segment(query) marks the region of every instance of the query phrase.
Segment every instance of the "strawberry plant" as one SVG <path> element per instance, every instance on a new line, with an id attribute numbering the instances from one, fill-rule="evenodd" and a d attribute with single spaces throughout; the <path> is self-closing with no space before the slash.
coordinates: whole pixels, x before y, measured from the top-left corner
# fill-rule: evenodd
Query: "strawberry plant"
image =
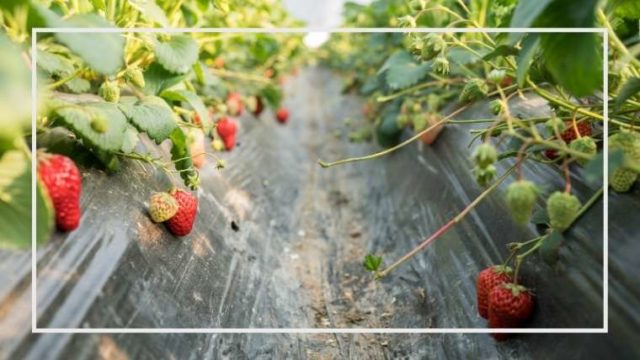
<path id="1" fill-rule="evenodd" d="M 71 231 L 77 227 L 81 212 L 79 201 L 82 180 L 76 168 L 97 167 L 111 173 L 119 171 L 123 162 L 132 161 L 149 165 L 163 171 L 176 187 L 194 191 L 200 186 L 199 169 L 207 166 L 207 158 L 215 158 L 214 168 L 224 168 L 224 159 L 208 151 L 207 142 L 213 142 L 213 151 L 223 150 L 217 143 L 222 141 L 225 150 L 232 151 L 238 136 L 237 121 L 230 117 L 243 115 L 245 106 L 253 99 L 253 114 L 258 116 L 266 105 L 275 113 L 280 107 L 282 92 L 279 80 L 301 62 L 302 35 L 256 34 L 132 32 L 88 33 L 56 32 L 37 36 L 35 48 L 31 49 L 31 28 L 98 27 L 102 28 L 207 27 L 293 27 L 301 24 L 289 16 L 280 3 L 272 0 L 225 2 L 182 1 L 178 4 L 170 1 L 124 1 L 120 0 L 57 2 L 35 1 L 11 1 L 0 6 L 0 47 L 13 61 L 2 64 L 3 89 L 1 93 L 19 92 L 3 97 L 1 108 L 3 133 L 0 150 L 2 169 L 0 212 L 12 211 L 28 218 L 30 205 L 30 142 L 48 153 L 38 157 L 38 241 L 47 241 L 55 219 L 58 230 Z M 152 198 L 150 214 L 157 222 L 168 221 L 167 227 L 180 236 L 188 234 L 196 213 L 185 202 L 184 190 L 177 190 L 175 197 L 180 206 L 173 215 L 168 213 L 172 206 L 166 197 Z M 38 92 L 36 133 L 31 134 L 28 112 L 18 113 L 12 109 L 28 98 L 30 70 L 37 71 Z M 0 240 L 1 245 L 27 246 L 30 223 L 13 222 L 10 216 L 4 217 L 13 230 Z M 150 150 L 156 145 L 165 153 L 163 157 Z"/>
<path id="2" fill-rule="evenodd" d="M 564 235 L 602 195 L 604 137 L 609 136 L 609 169 L 612 191 L 627 192 L 634 186 L 639 172 L 637 123 L 640 110 L 640 65 L 638 54 L 637 24 L 640 14 L 631 2 L 563 1 L 495 1 L 480 5 L 461 1 L 414 1 L 378 0 L 369 5 L 348 4 L 345 13 L 347 27 L 404 27 L 406 33 L 348 35 L 337 34 L 318 52 L 323 63 L 345 76 L 344 91 L 356 93 L 367 98 L 360 129 L 355 129 L 350 139 L 360 141 L 359 132 L 373 127 L 378 144 L 385 149 L 369 155 L 320 163 L 325 168 L 357 161 L 372 160 L 394 152 L 440 127 L 468 127 L 473 140 L 469 157 L 473 165 L 470 173 L 484 189 L 476 199 L 405 255 L 382 268 L 371 266 L 371 255 L 365 259 L 365 267 L 379 279 L 386 276 L 436 240 L 458 223 L 489 195 L 506 183 L 505 204 L 512 212 L 514 226 L 542 224 L 547 229 L 537 238 L 511 244 L 504 266 L 513 261 L 515 269 L 513 283 L 495 291 L 496 310 L 490 325 L 519 324 L 531 314 L 532 297 L 518 282 L 518 272 L 525 259 L 537 251 L 549 262 L 553 262 Z M 600 27 L 608 29 L 609 98 L 603 96 L 603 37 L 597 33 L 498 33 L 481 31 L 428 33 L 410 30 L 422 27 L 457 27 L 472 28 L 509 27 Z M 543 186 L 526 178 L 523 169 L 533 163 L 551 167 L 566 186 L 546 194 Z M 545 115 L 523 117 L 516 114 L 515 103 L 534 98 L 544 100 L 549 108 Z M 597 188 L 583 204 L 572 192 L 571 173 Z M 458 119 L 459 113 L 487 102 L 494 116 L 484 119 Z M 502 314 L 517 303 L 522 316 L 512 321 Z M 609 105 L 609 134 L 605 134 L 604 103 Z M 534 214 L 535 205 L 544 201 L 547 210 L 540 216 Z M 487 289 L 479 285 L 479 303 L 486 304 Z M 438 119 L 425 126 L 424 117 Z M 482 315 L 491 317 L 483 304 Z M 580 61 L 568 61 L 567 53 Z M 569 18 L 560 14 L 581 14 Z"/>

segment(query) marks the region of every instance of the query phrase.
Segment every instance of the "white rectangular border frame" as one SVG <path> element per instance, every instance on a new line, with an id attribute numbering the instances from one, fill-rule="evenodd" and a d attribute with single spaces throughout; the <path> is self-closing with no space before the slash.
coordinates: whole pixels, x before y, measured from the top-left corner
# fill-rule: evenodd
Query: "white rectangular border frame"
<path id="1" fill-rule="evenodd" d="M 36 135 L 37 101 L 37 74 L 36 70 L 37 58 L 37 35 L 47 33 L 212 33 L 306 33 L 315 32 L 338 33 L 413 33 L 417 32 L 458 33 L 594 33 L 602 34 L 603 48 L 603 117 L 604 140 L 603 182 L 604 191 L 603 196 L 603 247 L 603 328 L 505 328 L 501 329 L 479 328 L 38 328 L 36 314 L 36 271 L 37 267 L 36 244 L 36 157 L 32 156 L 32 281 L 31 285 L 32 297 L 32 333 L 50 333 L 69 334 L 84 333 L 88 334 L 117 333 L 208 333 L 212 334 L 225 333 L 239 333 L 276 334 L 289 333 L 312 334 L 385 333 L 389 334 L 402 333 L 431 334 L 454 333 L 540 333 L 551 334 L 572 333 L 576 334 L 597 333 L 608 333 L 608 255 L 609 251 L 608 238 L 608 152 L 608 33 L 606 28 L 413 28 L 409 29 L 399 28 L 217 28 L 135 28 L 131 29 L 117 28 L 33 28 L 31 50 L 33 64 L 32 79 L 32 133 Z M 32 141 L 32 153 L 36 154 L 36 142 Z"/>

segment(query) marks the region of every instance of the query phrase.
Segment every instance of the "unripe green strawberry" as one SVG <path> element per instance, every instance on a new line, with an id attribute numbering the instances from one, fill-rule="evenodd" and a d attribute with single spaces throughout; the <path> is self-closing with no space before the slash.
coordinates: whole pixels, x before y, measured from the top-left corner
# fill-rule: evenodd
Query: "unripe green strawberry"
<path id="1" fill-rule="evenodd" d="M 516 222 L 524 225 L 528 222 L 531 216 L 536 200 L 538 194 L 538 190 L 535 184 L 526 180 L 520 180 L 510 184 L 507 190 L 506 197 L 507 205 L 511 212 L 512 216 Z"/>
<path id="2" fill-rule="evenodd" d="M 106 80 L 108 81 L 103 82 L 99 89 L 99 94 L 105 101 L 110 102 L 117 103 L 119 99 L 120 95 L 120 89 L 116 81 L 110 81 Z"/>
<path id="3" fill-rule="evenodd" d="M 551 227 L 559 231 L 563 231 L 570 227 L 573 222 L 576 218 L 580 209 L 581 204 L 577 197 L 571 194 L 565 192 L 557 191 L 550 196 L 547 201 L 547 210 L 550 221 Z"/>
<path id="4" fill-rule="evenodd" d="M 484 168 L 496 162 L 497 160 L 497 152 L 494 146 L 488 143 L 483 143 L 477 147 L 473 155 L 473 158 L 477 166 L 481 168 Z"/>
<path id="5" fill-rule="evenodd" d="M 177 201 L 169 194 L 165 192 L 161 192 L 159 193 L 155 193 L 151 196 L 149 204 L 149 214 L 152 220 L 156 223 L 160 223 L 166 221 L 170 219 L 177 213 L 179 206 Z"/>
<path id="6" fill-rule="evenodd" d="M 640 137 L 637 133 L 625 132 L 620 132 L 609 137 L 609 151 L 612 152 L 618 150 L 622 150 L 624 154 L 624 165 L 628 167 L 633 166 L 640 166 Z"/>
<path id="7" fill-rule="evenodd" d="M 477 183 L 481 186 L 485 186 L 486 185 L 493 180 L 497 172 L 494 165 L 489 165 L 486 167 L 480 167 L 476 166 L 474 169 L 475 174 Z"/>
<path id="8" fill-rule="evenodd" d="M 617 192 L 625 192 L 629 191 L 637 179 L 639 174 L 632 170 L 624 168 L 618 168 L 611 174 L 609 179 L 609 183 L 612 189 Z"/>
<path id="9" fill-rule="evenodd" d="M 139 88 L 144 88 L 145 86 L 145 82 L 143 73 L 139 68 L 135 67 L 131 68 L 128 68 L 125 73 L 124 75 L 127 82 Z"/>
<path id="10" fill-rule="evenodd" d="M 593 155 L 597 154 L 597 147 L 595 141 L 590 137 L 586 136 L 574 140 L 570 143 L 570 147 L 572 150 L 581 152 L 586 154 Z M 582 158 L 574 158 L 579 165 L 584 166 L 588 163 L 589 160 Z"/>
<path id="11" fill-rule="evenodd" d="M 624 192 L 629 191 L 637 179 L 638 173 L 632 167 L 640 166 L 640 136 L 635 133 L 625 132 L 620 132 L 609 137 L 609 152 L 622 151 L 624 155 L 624 162 L 622 166 L 614 170 L 610 177 L 610 184 L 613 190 L 619 192 Z"/>
<path id="12" fill-rule="evenodd" d="M 495 84 L 499 84 L 504 80 L 506 75 L 506 71 L 501 69 L 492 69 L 494 70 L 490 71 L 487 77 L 489 81 Z"/>
<path id="13" fill-rule="evenodd" d="M 434 58 L 439 54 L 443 52 L 446 48 L 446 42 L 440 34 L 430 33 L 425 36 L 424 41 L 422 46 L 421 57 L 424 61 L 430 60 Z"/>
<path id="14" fill-rule="evenodd" d="M 446 75 L 450 72 L 449 62 L 446 57 L 442 54 L 438 55 L 433 61 L 431 68 L 434 72 L 442 75 Z"/>
<path id="15" fill-rule="evenodd" d="M 109 130 L 108 129 L 108 123 L 106 119 L 100 116 L 97 116 L 92 119 L 90 124 L 92 129 L 97 132 L 100 133 L 104 133 Z"/>
<path id="16" fill-rule="evenodd" d="M 488 87 L 485 81 L 481 79 L 476 78 L 468 81 L 463 88 L 460 94 L 460 102 L 464 103 L 480 99 L 485 98 L 488 92 Z"/>
<path id="17" fill-rule="evenodd" d="M 489 104 L 491 111 L 494 115 L 499 115 L 503 110 L 503 105 L 501 100 L 499 99 L 494 99 L 496 100 L 492 100 Z"/>

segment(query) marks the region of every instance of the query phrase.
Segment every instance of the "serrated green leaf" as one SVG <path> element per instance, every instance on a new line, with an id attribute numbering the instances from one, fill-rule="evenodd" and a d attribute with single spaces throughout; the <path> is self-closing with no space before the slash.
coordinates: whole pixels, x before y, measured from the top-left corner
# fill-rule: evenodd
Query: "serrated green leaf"
<path id="1" fill-rule="evenodd" d="M 119 106 L 122 111 L 131 124 L 141 132 L 147 133 L 149 137 L 157 143 L 160 143 L 168 138 L 177 127 L 175 115 L 171 109 L 163 99 L 151 95 L 140 100 L 132 97 L 123 97 Z"/>
<path id="2" fill-rule="evenodd" d="M 100 73 L 108 75 L 113 74 L 123 67 L 124 63 L 124 46 L 125 42 L 122 34 L 108 33 L 78 33 L 56 32 L 55 37 L 85 61 L 91 68 Z M 73 16 L 67 19 L 63 19 L 54 12 L 38 4 L 33 4 L 33 9 L 40 21 L 44 23 L 46 27 L 57 28 L 80 27 L 103 28 L 113 27 L 113 25 L 97 14 L 83 14 Z"/>
<path id="3" fill-rule="evenodd" d="M 559 257 L 559 252 L 560 248 L 564 241 L 564 237 L 560 231 L 554 230 L 544 238 L 543 237 L 542 243 L 538 249 L 539 252 L 544 261 L 549 265 L 554 265 L 558 261 Z"/>
<path id="4" fill-rule="evenodd" d="M 525 80 L 530 67 L 534 56 L 539 46 L 540 39 L 538 34 L 530 34 L 522 41 L 522 48 L 519 55 L 517 59 L 516 80 L 519 87 L 524 87 Z"/>
<path id="5" fill-rule="evenodd" d="M 202 100 L 198 95 L 190 91 L 186 90 L 168 90 L 161 93 L 160 96 L 166 100 L 175 101 L 179 101 L 188 103 L 196 112 L 200 116 L 201 121 L 204 125 L 205 131 L 210 131 L 212 125 L 210 121 L 208 121 L 209 117 L 209 113 Z"/>
<path id="6" fill-rule="evenodd" d="M 615 102 L 615 109 L 619 109 L 626 100 L 639 93 L 640 93 L 640 78 L 635 77 L 631 77 L 625 82 L 617 96 Z"/>
<path id="7" fill-rule="evenodd" d="M 175 35 L 165 42 L 156 39 L 154 43 L 155 47 L 155 53 L 157 60 L 164 68 L 170 72 L 178 74 L 183 74 L 188 72 L 198 59 L 198 54 L 199 50 L 197 42 L 192 37 L 185 35 Z"/>
<path id="8" fill-rule="evenodd" d="M 91 85 L 89 81 L 83 78 L 77 77 L 65 82 L 65 86 L 70 92 L 78 94 L 87 92 L 91 89 Z"/>
<path id="9" fill-rule="evenodd" d="M 412 56 L 408 52 L 400 51 L 402 52 L 397 52 L 388 59 L 380 70 L 385 72 L 385 79 L 388 86 L 392 89 L 396 90 L 405 88 L 414 85 L 426 77 L 430 70 L 431 66 L 430 62 L 426 62 L 419 64 L 414 61 Z"/>
<path id="10" fill-rule="evenodd" d="M 191 188 L 197 188 L 198 184 L 198 172 L 194 169 L 186 137 L 186 136 L 180 127 L 176 127 L 170 136 L 172 142 L 171 157 L 177 171 L 179 171 L 181 177 L 187 186 Z"/>
<path id="11" fill-rule="evenodd" d="M 142 16 L 143 17 L 156 23 L 166 28 L 170 26 L 169 22 L 163 9 L 158 6 L 154 0 L 128 0 L 128 3 L 134 8 L 139 11 Z"/>
<path id="12" fill-rule="evenodd" d="M 171 73 L 165 69 L 159 63 L 153 63 L 144 71 L 145 87 L 143 90 L 146 95 L 157 95 L 177 84 L 186 78 L 185 74 L 178 75 Z"/>
<path id="13" fill-rule="evenodd" d="M 39 49 L 37 51 L 37 66 L 44 71 L 52 75 L 67 76 L 73 73 L 74 69 L 73 64 L 68 58 Z"/>
<path id="14" fill-rule="evenodd" d="M 84 144 L 102 151 L 111 152 L 119 151 L 122 148 L 123 138 L 127 125 L 126 119 L 116 104 L 95 102 L 94 103 L 74 104 L 67 104 L 54 109 L 55 119 L 73 132 L 82 140 Z M 107 128 L 105 132 L 100 133 L 93 129 L 92 122 L 95 118 L 101 118 L 107 122 Z"/>

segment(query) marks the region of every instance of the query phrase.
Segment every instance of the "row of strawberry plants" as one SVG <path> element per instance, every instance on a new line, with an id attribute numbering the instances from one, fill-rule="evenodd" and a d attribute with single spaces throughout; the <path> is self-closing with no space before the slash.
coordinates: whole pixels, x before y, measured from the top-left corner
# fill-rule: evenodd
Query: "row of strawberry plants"
<path id="1" fill-rule="evenodd" d="M 79 204 L 82 181 L 78 167 L 97 167 L 110 174 L 119 171 L 123 161 L 141 162 L 166 173 L 175 189 L 161 189 L 150 201 L 150 215 L 159 222 L 166 222 L 170 231 L 178 236 L 188 235 L 197 212 L 197 199 L 193 193 L 200 185 L 199 169 L 210 164 L 221 170 L 225 165 L 224 158 L 215 152 L 233 151 L 241 127 L 240 116 L 247 113 L 258 119 L 266 108 L 271 108 L 279 123 L 287 122 L 288 111 L 281 107 L 283 82 L 302 60 L 301 35 L 257 34 L 207 32 L 136 32 L 134 28 L 189 27 L 290 27 L 301 25 L 289 16 L 278 1 L 270 0 L 230 2 L 172 1 L 138 1 L 120 0 L 55 2 L 35 1 L 15 1 L 0 5 L 0 43 L 12 59 L 20 59 L 1 70 L 16 78 L 6 88 L 24 89 L 27 100 L 31 70 L 37 73 L 37 101 L 36 134 L 31 133 L 29 111 L 7 112 L 19 118 L 1 122 L 3 130 L 0 184 L 0 214 L 20 213 L 25 219 L 18 221 L 8 214 L 4 228 L 12 228 L 0 240 L 2 246 L 21 247 L 30 244 L 30 160 L 36 155 L 38 164 L 37 189 L 38 243 L 47 242 L 54 226 L 63 231 L 72 231 L 78 227 L 81 214 Z M 120 28 L 132 31 L 90 33 L 72 32 L 40 33 L 31 49 L 31 28 L 91 27 L 96 28 Z M 165 152 L 164 156 L 153 156 L 148 147 L 154 142 Z M 38 154 L 30 154 L 30 142 L 37 142 Z M 29 109 L 29 103 L 20 104 Z"/>
<path id="2" fill-rule="evenodd" d="M 363 265 L 379 279 L 386 276 L 431 244 L 459 222 L 504 182 L 512 181 L 506 188 L 504 198 L 515 224 L 526 225 L 531 223 L 546 228 L 542 235 L 526 241 L 510 243 L 503 263 L 488 266 L 477 278 L 478 311 L 481 316 L 489 319 L 489 327 L 518 327 L 531 317 L 534 299 L 531 291 L 523 286 L 519 275 L 521 266 L 531 254 L 538 253 L 549 263 L 556 263 L 564 233 L 602 197 L 604 125 L 604 101 L 609 104 L 609 177 L 611 188 L 617 192 L 629 192 L 640 174 L 640 135 L 636 129 L 640 107 L 640 63 L 637 56 L 640 45 L 637 29 L 640 9 L 632 2 L 599 3 L 595 1 L 513 1 L 465 2 L 452 0 L 422 1 L 378 0 L 369 5 L 346 4 L 346 27 L 403 27 L 407 33 L 386 33 L 361 35 L 337 34 L 319 51 L 324 63 L 344 75 L 344 91 L 353 91 L 367 98 L 363 108 L 364 119 L 350 135 L 352 141 L 376 140 L 385 149 L 371 155 L 319 163 L 325 167 L 378 158 L 420 139 L 431 145 L 445 126 L 471 127 L 474 146 L 469 155 L 475 166 L 470 173 L 485 190 L 458 214 L 399 259 L 385 265 L 381 255 L 367 254 Z M 427 33 L 410 30 L 422 27 L 455 27 L 474 28 L 507 27 L 603 27 L 608 31 L 609 97 L 603 98 L 602 35 L 595 33 L 491 33 L 482 31 Z M 522 169 L 533 162 L 556 168 L 564 187 L 547 192 L 546 184 L 537 184 L 526 178 Z M 515 113 L 514 104 L 533 97 L 543 98 L 549 106 L 548 116 L 522 117 Z M 484 119 L 453 119 L 475 103 L 485 101 L 495 116 Z M 577 174 L 596 189 L 584 203 L 575 195 L 571 185 L 571 172 Z M 542 199 L 545 204 L 544 211 L 533 212 Z M 503 163 L 506 170 L 499 175 L 497 163 Z M 414 134 L 403 141 L 407 127 Z M 505 334 L 494 334 L 499 341 L 506 338 Z M 570 18 L 559 14 L 576 14 Z"/>

